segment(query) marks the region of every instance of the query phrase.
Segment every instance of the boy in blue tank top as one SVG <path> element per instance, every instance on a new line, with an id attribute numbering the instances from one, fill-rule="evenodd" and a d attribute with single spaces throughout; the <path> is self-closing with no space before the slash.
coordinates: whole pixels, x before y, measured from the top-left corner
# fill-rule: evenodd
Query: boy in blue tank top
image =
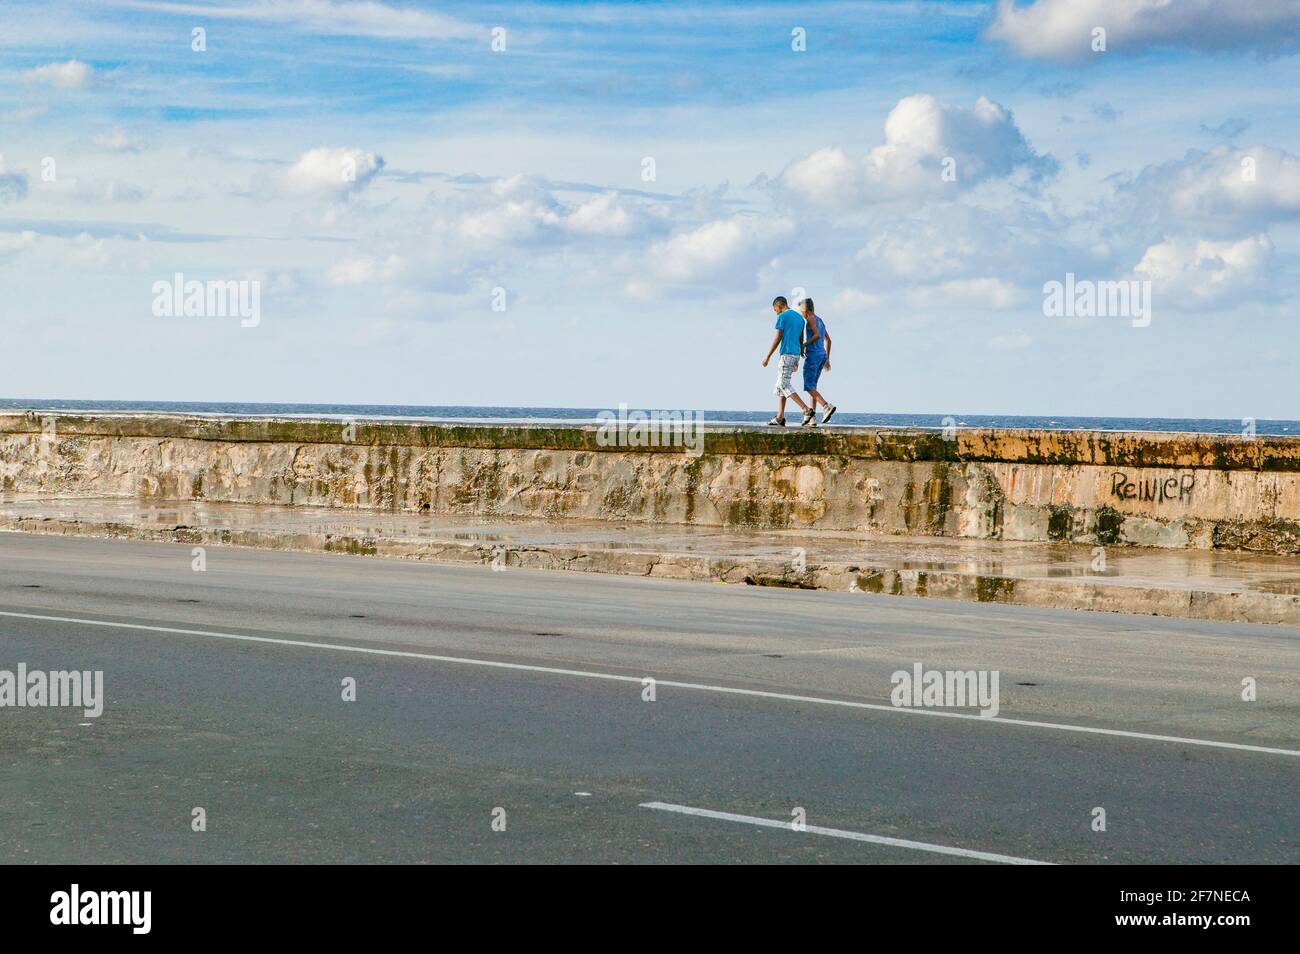
<path id="1" fill-rule="evenodd" d="M 836 406 L 828 402 L 817 389 L 819 378 L 823 370 L 830 371 L 831 339 L 821 318 L 815 314 L 813 299 L 808 298 L 801 303 L 806 330 L 805 356 L 803 370 L 804 390 L 808 392 L 813 414 L 820 403 L 823 409 L 822 425 L 828 423 L 837 410 Z"/>

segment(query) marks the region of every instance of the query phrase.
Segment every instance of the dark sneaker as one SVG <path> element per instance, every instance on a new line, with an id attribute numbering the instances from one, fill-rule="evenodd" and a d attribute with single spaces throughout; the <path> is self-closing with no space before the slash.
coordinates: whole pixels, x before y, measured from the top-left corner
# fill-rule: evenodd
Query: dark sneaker
<path id="1" fill-rule="evenodd" d="M 831 405 L 824 411 L 821 423 L 827 425 L 837 410 L 837 406 Z"/>
<path id="2" fill-rule="evenodd" d="M 786 426 L 786 420 L 782 417 L 775 417 L 768 422 L 768 426 Z"/>
<path id="3" fill-rule="evenodd" d="M 818 426 L 815 417 L 815 410 L 809 409 L 804 413 L 801 426 Z"/>

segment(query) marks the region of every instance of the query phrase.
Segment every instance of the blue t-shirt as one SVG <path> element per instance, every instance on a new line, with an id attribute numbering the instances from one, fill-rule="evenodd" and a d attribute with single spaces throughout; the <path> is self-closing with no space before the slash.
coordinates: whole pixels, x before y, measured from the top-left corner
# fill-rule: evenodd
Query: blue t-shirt
<path id="1" fill-rule="evenodd" d="M 792 309 L 788 309 L 778 315 L 774 328 L 782 332 L 780 355 L 800 355 L 802 351 L 802 335 L 804 327 L 804 318 Z"/>
<path id="2" fill-rule="evenodd" d="M 816 326 L 820 335 L 815 342 L 808 347 L 807 352 L 807 357 L 809 360 L 816 359 L 824 360 L 826 355 L 826 330 L 823 320 L 818 316 L 814 315 Z"/>

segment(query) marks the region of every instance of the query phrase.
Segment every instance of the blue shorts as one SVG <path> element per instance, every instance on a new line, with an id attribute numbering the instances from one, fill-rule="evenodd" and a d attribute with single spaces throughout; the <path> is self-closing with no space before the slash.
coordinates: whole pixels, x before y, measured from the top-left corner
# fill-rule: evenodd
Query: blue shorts
<path id="1" fill-rule="evenodd" d="M 803 368 L 803 383 L 805 392 L 816 389 L 819 378 L 827 359 L 826 355 L 814 355 L 806 356 Z"/>

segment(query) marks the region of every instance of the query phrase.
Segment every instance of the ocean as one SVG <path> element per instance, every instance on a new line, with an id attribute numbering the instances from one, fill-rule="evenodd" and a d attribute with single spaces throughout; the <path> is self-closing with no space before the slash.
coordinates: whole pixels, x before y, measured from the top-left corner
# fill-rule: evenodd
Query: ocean
<path id="1" fill-rule="evenodd" d="M 0 410 L 169 412 L 202 415 L 326 417 L 456 422 L 512 422 L 573 423 L 594 422 L 604 408 L 582 408 L 379 405 L 141 401 L 104 401 L 61 399 L 0 398 Z M 838 411 L 831 425 L 902 428 L 985 427 L 1028 429 L 1177 432 L 1243 434 L 1248 423 L 1240 419 L 1105 417 L 957 414 L 897 414 Z M 705 422 L 763 424 L 771 417 L 771 411 L 703 410 Z M 1266 435 L 1300 435 L 1300 420 L 1254 420 L 1255 433 Z M 797 407 L 789 415 L 790 424 L 798 424 Z M 695 409 L 684 412 L 694 417 Z"/>

